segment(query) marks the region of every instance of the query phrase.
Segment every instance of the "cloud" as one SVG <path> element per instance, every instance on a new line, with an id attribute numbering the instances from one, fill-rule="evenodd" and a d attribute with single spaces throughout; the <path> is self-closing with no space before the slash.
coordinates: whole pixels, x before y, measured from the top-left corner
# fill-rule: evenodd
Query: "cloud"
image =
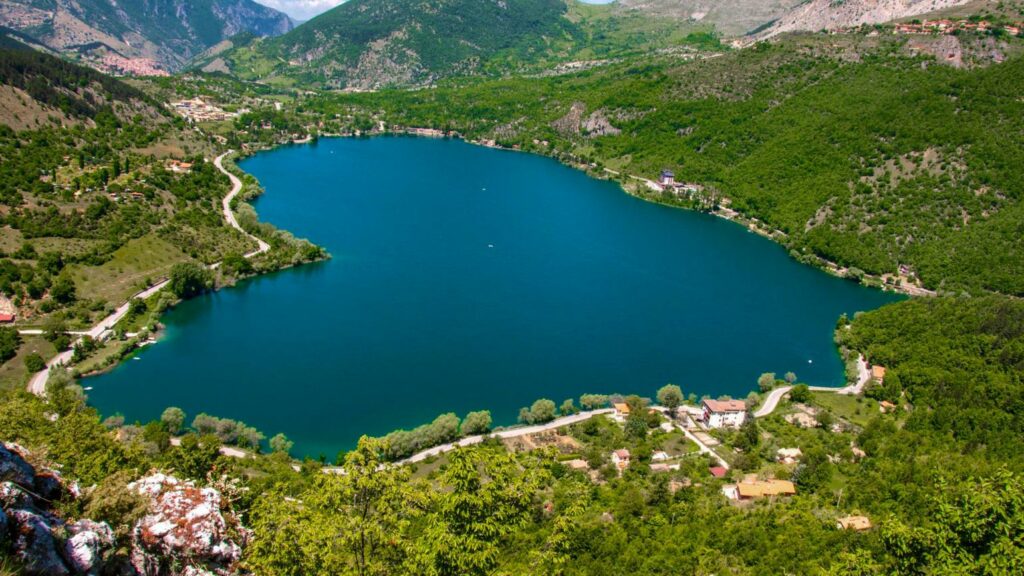
<path id="1" fill-rule="evenodd" d="M 256 2 L 284 12 L 296 20 L 307 20 L 344 2 L 346 0 L 255 0 Z"/>

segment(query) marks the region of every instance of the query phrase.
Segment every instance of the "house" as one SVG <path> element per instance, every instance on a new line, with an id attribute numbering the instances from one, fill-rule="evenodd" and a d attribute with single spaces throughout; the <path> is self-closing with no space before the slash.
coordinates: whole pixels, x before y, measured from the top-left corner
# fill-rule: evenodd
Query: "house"
<path id="1" fill-rule="evenodd" d="M 16 318 L 16 315 L 12 313 L 0 313 L 0 322 L 5 324 L 14 322 Z"/>
<path id="2" fill-rule="evenodd" d="M 766 497 L 785 496 L 791 496 L 796 494 L 796 489 L 792 482 L 783 480 L 761 480 L 745 481 L 735 484 L 726 485 L 722 487 L 722 492 L 728 499 L 741 501 L 758 499 Z"/>
<path id="3" fill-rule="evenodd" d="M 886 372 L 886 368 L 882 366 L 878 365 L 873 365 L 871 368 L 871 377 L 874 382 L 878 384 L 884 384 L 884 381 Z"/>
<path id="4" fill-rule="evenodd" d="M 720 466 L 714 466 L 709 468 L 709 472 L 713 477 L 718 478 L 724 478 L 728 474 L 728 470 L 724 467 Z"/>
<path id="5" fill-rule="evenodd" d="M 172 160 L 168 162 L 168 169 L 175 173 L 189 173 L 191 170 L 193 165 L 192 163 L 177 161 L 179 160 Z"/>
<path id="6" fill-rule="evenodd" d="M 660 179 L 659 181 L 662 186 L 673 187 L 675 184 L 674 174 L 671 170 L 665 169 L 661 171 Z"/>
<path id="7" fill-rule="evenodd" d="M 777 450 L 776 461 L 785 464 L 795 464 L 803 454 L 799 448 L 782 448 Z"/>
<path id="8" fill-rule="evenodd" d="M 620 449 L 612 452 L 611 457 L 611 461 L 612 463 L 620 473 L 629 466 L 630 460 L 630 452 L 626 449 Z"/>
<path id="9" fill-rule="evenodd" d="M 837 520 L 837 529 L 847 530 L 862 531 L 869 530 L 872 526 L 870 520 L 864 516 L 846 516 Z"/>
<path id="10" fill-rule="evenodd" d="M 894 403 L 884 400 L 879 403 L 880 412 L 887 413 L 891 411 L 897 407 Z"/>
<path id="11" fill-rule="evenodd" d="M 727 400 L 723 401 L 707 399 L 703 399 L 702 404 L 703 410 L 701 419 L 708 428 L 739 427 L 744 423 L 746 416 L 746 406 L 744 401 L 738 400 Z"/>
<path id="12" fill-rule="evenodd" d="M 663 451 L 657 451 L 652 454 L 651 460 L 656 462 L 665 461 L 669 459 L 669 455 Z"/>
<path id="13" fill-rule="evenodd" d="M 676 471 L 680 469 L 680 465 L 678 463 L 674 464 L 662 463 L 655 463 L 650 465 L 651 472 L 663 472 Z"/>
<path id="14" fill-rule="evenodd" d="M 630 413 L 630 408 L 628 404 L 622 403 L 613 403 L 614 412 L 614 416 L 618 418 L 623 418 L 627 417 Z"/>

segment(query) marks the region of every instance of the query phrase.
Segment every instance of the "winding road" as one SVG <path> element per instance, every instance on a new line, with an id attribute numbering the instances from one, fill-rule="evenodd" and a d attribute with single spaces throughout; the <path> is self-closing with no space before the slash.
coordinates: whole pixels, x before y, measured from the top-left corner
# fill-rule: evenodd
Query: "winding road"
<path id="1" fill-rule="evenodd" d="M 106 339 L 115 325 L 127 315 L 132 300 L 149 298 L 167 286 L 169 279 L 164 279 L 129 298 L 113 312 L 87 331 L 72 331 L 68 333 L 80 337 L 89 336 L 97 340 Z M 243 255 L 247 258 L 269 251 L 271 247 L 268 243 L 245 231 L 239 224 L 231 208 L 231 202 L 240 192 L 243 186 L 241 180 L 223 168 L 222 160 L 234 151 L 229 150 L 214 159 L 215 166 L 230 179 L 233 188 L 222 200 L 223 216 L 229 225 L 257 243 L 258 249 Z M 27 386 L 29 392 L 39 396 L 45 395 L 45 388 L 51 369 L 60 366 L 65 366 L 73 357 L 73 348 L 60 353 L 49 361 L 45 369 L 32 375 Z M 25 329 L 18 332 L 25 335 L 40 335 L 44 331 L 37 329 Z M 208 266 L 212 269 L 219 268 L 220 262 Z"/>
<path id="2" fill-rule="evenodd" d="M 830 392 L 843 395 L 858 395 L 863 391 L 864 387 L 871 379 L 871 373 L 865 358 L 862 354 L 857 360 L 858 374 L 858 383 L 842 387 L 831 387 L 811 386 L 808 390 L 822 392 Z M 759 418 L 771 414 L 777 407 L 782 398 L 794 387 L 792 385 L 772 389 L 759 409 L 753 413 L 754 417 Z"/>

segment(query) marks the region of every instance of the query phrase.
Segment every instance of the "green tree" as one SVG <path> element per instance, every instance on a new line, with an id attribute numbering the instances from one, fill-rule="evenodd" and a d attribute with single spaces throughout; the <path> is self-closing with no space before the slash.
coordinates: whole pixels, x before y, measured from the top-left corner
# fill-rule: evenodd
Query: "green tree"
<path id="1" fill-rule="evenodd" d="M 180 298 L 189 298 L 202 293 L 212 288 L 213 280 L 210 271 L 198 263 L 186 262 L 176 264 L 171 268 L 169 287 L 170 291 Z"/>
<path id="2" fill-rule="evenodd" d="M 788 383 L 786 384 L 792 385 L 797 379 L 797 377 L 795 373 L 791 371 L 788 371 L 784 376 L 784 380 Z"/>
<path id="3" fill-rule="evenodd" d="M 461 433 L 466 436 L 484 434 L 489 431 L 492 423 L 491 415 L 489 411 L 477 411 L 468 413 L 462 422 L 460 428 Z"/>
<path id="4" fill-rule="evenodd" d="M 36 373 L 42 371 L 47 367 L 45 361 L 39 353 L 34 353 L 27 354 L 24 360 L 25 367 L 29 373 Z"/>
<path id="5" fill-rule="evenodd" d="M 61 304 L 69 304 L 75 301 L 76 297 L 76 287 L 73 278 L 68 274 L 62 273 L 55 280 L 50 289 L 50 295 L 55 301 Z"/>
<path id="6" fill-rule="evenodd" d="M 247 551 L 247 564 L 258 573 L 295 576 L 311 574 L 377 576 L 400 573 L 409 550 L 409 542 L 405 535 L 412 520 L 426 504 L 427 490 L 418 484 L 411 482 L 409 468 L 383 466 L 380 457 L 385 448 L 380 440 L 362 437 L 355 450 L 347 454 L 342 465 L 345 474 L 316 474 L 311 487 L 299 495 L 300 504 L 277 491 L 268 492 L 258 499 L 251 513 L 254 538 Z"/>
<path id="7" fill-rule="evenodd" d="M 167 465 L 178 474 L 184 477 L 199 480 L 203 480 L 212 469 L 220 454 L 221 442 L 217 437 L 211 434 L 198 435 L 189 433 L 182 437 L 180 444 L 167 452 Z"/>
<path id="8" fill-rule="evenodd" d="M 762 393 L 769 391 L 775 386 L 776 382 L 776 377 L 775 373 L 763 373 L 757 380 L 759 388 Z"/>
<path id="9" fill-rule="evenodd" d="M 625 402 L 630 410 L 629 415 L 627 416 L 624 428 L 627 436 L 636 439 L 641 439 L 646 438 L 649 425 L 648 416 L 648 409 L 643 399 L 635 395 L 631 395 L 625 398 Z"/>
<path id="10" fill-rule="evenodd" d="M 572 398 L 567 398 L 569 399 L 565 399 L 559 408 L 559 414 L 563 416 L 572 415 L 577 414 L 579 411 L 576 407 Z"/>
<path id="11" fill-rule="evenodd" d="M 588 411 L 602 408 L 608 405 L 609 399 L 607 395 L 597 394 L 583 394 L 580 398 L 580 405 L 583 409 Z"/>
<path id="12" fill-rule="evenodd" d="M 434 501 L 426 520 L 423 535 L 418 541 L 415 573 L 440 576 L 448 575 L 479 576 L 491 574 L 498 564 L 501 540 L 526 524 L 529 519 L 533 494 L 542 481 L 536 467 L 522 468 L 513 455 L 503 452 L 458 449 L 450 453 L 448 467 L 441 476 L 439 483 L 442 489 L 433 491 Z"/>
<path id="13" fill-rule="evenodd" d="M 21 343 L 20 335 L 16 329 L 9 327 L 0 327 L 0 363 L 6 362 L 16 355 Z"/>
<path id="14" fill-rule="evenodd" d="M 294 444 L 294 443 L 287 438 L 287 436 L 282 433 L 278 433 L 269 440 L 269 444 L 272 452 L 277 453 L 288 454 L 291 450 Z"/>
<path id="15" fill-rule="evenodd" d="M 797 403 L 807 403 L 811 401 L 812 397 L 808 385 L 804 384 L 795 385 L 790 391 L 789 396 L 791 401 Z"/>
<path id="16" fill-rule="evenodd" d="M 547 422 L 553 420 L 556 414 L 556 407 L 554 401 L 547 399 L 537 399 L 528 410 L 525 407 L 520 410 L 519 417 L 519 422 L 525 424 L 535 424 Z"/>
<path id="17" fill-rule="evenodd" d="M 173 435 L 179 434 L 182 430 L 186 417 L 185 412 L 180 408 L 172 406 L 165 409 L 161 416 L 161 422 L 169 433 Z"/>
<path id="18" fill-rule="evenodd" d="M 672 384 L 667 384 L 659 389 L 656 396 L 659 404 L 668 409 L 672 417 L 675 417 L 678 407 L 683 404 L 684 396 L 682 390 L 678 385 Z"/>

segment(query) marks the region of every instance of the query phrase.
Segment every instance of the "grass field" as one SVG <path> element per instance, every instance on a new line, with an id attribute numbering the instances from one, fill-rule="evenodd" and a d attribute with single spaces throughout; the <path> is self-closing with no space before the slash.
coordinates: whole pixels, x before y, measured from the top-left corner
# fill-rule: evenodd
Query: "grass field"
<path id="1" fill-rule="evenodd" d="M 53 345 L 39 336 L 23 337 L 23 342 L 16 356 L 7 362 L 0 366 L 0 389 L 6 390 L 24 386 L 27 382 L 29 376 L 24 363 L 25 357 L 34 352 L 48 360 L 56 354 Z"/>
<path id="2" fill-rule="evenodd" d="M 826 392 L 812 392 L 814 405 L 830 410 L 834 414 L 859 426 L 865 426 L 873 417 L 879 413 L 878 403 L 874 400 L 857 396 L 842 395 Z"/>
<path id="3" fill-rule="evenodd" d="M 129 242 L 114 253 L 111 260 L 98 267 L 90 267 L 75 265 L 71 267 L 73 277 L 76 283 L 79 298 L 98 299 L 117 305 L 146 286 L 146 280 L 154 280 L 166 276 L 174 264 L 189 260 L 188 256 L 176 247 L 152 234 Z"/>

